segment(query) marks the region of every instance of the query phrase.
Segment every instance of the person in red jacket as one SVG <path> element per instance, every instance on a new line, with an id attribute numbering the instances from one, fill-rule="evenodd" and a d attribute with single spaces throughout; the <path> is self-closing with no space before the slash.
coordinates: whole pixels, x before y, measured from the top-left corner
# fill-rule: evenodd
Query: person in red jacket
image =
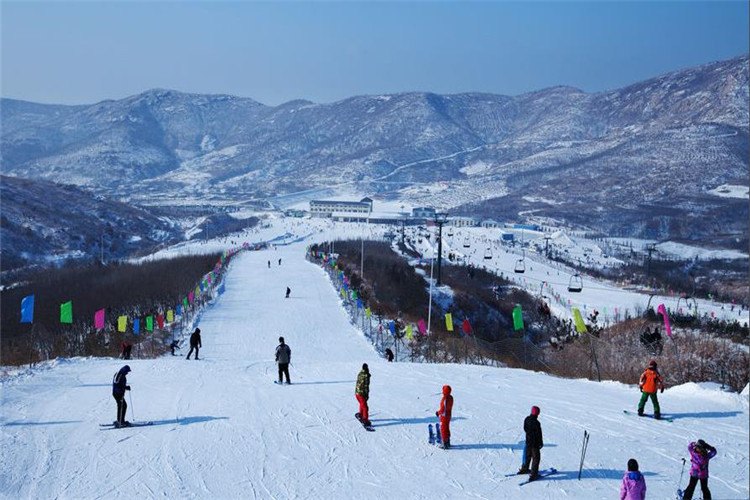
<path id="1" fill-rule="evenodd" d="M 657 396 L 658 388 L 663 394 L 664 388 L 662 379 L 657 369 L 657 364 L 655 360 L 651 360 L 647 368 L 641 376 L 639 383 L 639 387 L 642 393 L 638 406 L 638 415 L 643 417 L 646 400 L 650 397 L 654 407 L 654 419 L 661 419 L 660 408 Z"/>
<path id="2" fill-rule="evenodd" d="M 444 385 L 442 389 L 443 397 L 441 401 L 439 409 L 436 413 L 440 421 L 440 427 L 443 446 L 447 450 L 450 446 L 450 425 L 453 403 L 453 397 L 451 394 L 451 387 L 448 385 Z"/>

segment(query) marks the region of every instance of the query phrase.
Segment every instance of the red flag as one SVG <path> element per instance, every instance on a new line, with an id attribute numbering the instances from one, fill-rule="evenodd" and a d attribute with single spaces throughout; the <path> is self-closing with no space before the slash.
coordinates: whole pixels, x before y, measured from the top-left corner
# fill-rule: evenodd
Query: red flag
<path id="1" fill-rule="evenodd" d="M 472 334 L 472 330 L 470 325 L 468 321 L 468 319 L 464 319 L 463 323 L 462 324 L 462 329 L 467 335 L 471 335 Z"/>
<path id="2" fill-rule="evenodd" d="M 157 321 L 158 327 L 159 329 L 163 329 L 164 325 L 164 318 L 163 314 L 158 314 L 157 317 Z"/>

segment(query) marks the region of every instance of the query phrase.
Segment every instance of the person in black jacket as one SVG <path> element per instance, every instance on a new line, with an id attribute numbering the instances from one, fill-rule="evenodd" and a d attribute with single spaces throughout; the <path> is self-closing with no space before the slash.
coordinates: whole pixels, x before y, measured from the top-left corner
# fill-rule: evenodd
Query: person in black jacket
<path id="1" fill-rule="evenodd" d="M 186 359 L 190 359 L 190 357 L 195 349 L 195 360 L 199 360 L 198 356 L 199 350 L 202 346 L 200 333 L 200 329 L 196 328 L 190 338 L 190 349 Z"/>
<path id="2" fill-rule="evenodd" d="M 533 481 L 539 477 L 538 473 L 540 460 L 540 451 L 543 446 L 543 439 L 541 426 L 538 417 L 540 410 L 538 406 L 533 406 L 531 410 L 531 415 L 527 416 L 524 421 L 524 430 L 526 434 L 526 438 L 524 458 L 522 466 L 518 474 L 530 474 L 529 481 Z M 531 461 L 531 469 L 528 468 Z"/>
<path id="3" fill-rule="evenodd" d="M 130 426 L 129 422 L 125 420 L 127 405 L 124 398 L 125 392 L 131 389 L 127 382 L 126 376 L 131 370 L 129 365 L 125 365 L 114 375 L 112 392 L 113 396 L 117 403 L 117 418 L 115 426 Z"/>
<path id="4" fill-rule="evenodd" d="M 283 375 L 285 375 L 287 384 L 290 384 L 289 365 L 291 358 L 291 349 L 285 342 L 283 337 L 279 337 L 279 344 L 276 349 L 275 354 L 275 359 L 278 364 L 278 370 L 279 384 L 283 383 Z"/>

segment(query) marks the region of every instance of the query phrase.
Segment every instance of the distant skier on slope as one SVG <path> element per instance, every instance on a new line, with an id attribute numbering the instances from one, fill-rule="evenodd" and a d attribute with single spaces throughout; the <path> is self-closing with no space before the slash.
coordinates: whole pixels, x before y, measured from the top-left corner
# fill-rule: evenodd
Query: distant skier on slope
<path id="1" fill-rule="evenodd" d="M 290 297 L 291 289 L 288 287 L 286 287 L 286 293 L 285 298 L 289 298 Z"/>
<path id="2" fill-rule="evenodd" d="M 285 375 L 287 384 L 291 384 L 289 372 L 289 365 L 291 357 L 291 350 L 289 346 L 285 344 L 284 337 L 279 337 L 279 344 L 276 349 L 275 354 L 275 359 L 278 365 L 278 383 L 283 384 L 283 375 Z"/>
<path id="3" fill-rule="evenodd" d="M 127 407 L 124 396 L 126 391 L 131 389 L 127 382 L 126 376 L 131 370 L 129 365 L 125 365 L 114 375 L 113 379 L 112 394 L 117 403 L 117 417 L 115 426 L 129 426 L 131 423 L 125 420 Z"/>
<path id="4" fill-rule="evenodd" d="M 620 492 L 620 500 L 645 500 L 646 488 L 645 478 L 639 471 L 639 466 L 637 461 L 632 458 L 628 460 L 627 466 L 627 470 L 624 475 L 622 480 Z"/>
<path id="5" fill-rule="evenodd" d="M 638 406 L 638 415 L 643 417 L 646 400 L 650 397 L 654 407 L 654 419 L 661 419 L 660 407 L 657 396 L 658 388 L 663 394 L 664 388 L 662 379 L 657 369 L 657 364 L 655 360 L 651 360 L 647 368 L 641 376 L 639 383 L 639 387 L 642 393 Z"/>
<path id="6" fill-rule="evenodd" d="M 443 397 L 442 397 L 439 409 L 436 413 L 440 420 L 440 429 L 444 449 L 450 449 L 450 425 L 453 403 L 453 397 L 451 394 L 451 387 L 448 385 L 444 385 L 442 389 Z"/>
<path id="7" fill-rule="evenodd" d="M 199 348 L 202 348 L 202 345 L 200 333 L 200 329 L 196 328 L 194 332 L 191 334 L 190 341 L 190 349 L 186 358 L 186 359 L 190 359 L 190 357 L 195 349 L 195 360 L 199 359 L 198 354 L 199 356 Z"/>
<path id="8" fill-rule="evenodd" d="M 683 494 L 683 500 L 691 500 L 697 483 L 700 482 L 703 498 L 705 500 L 711 500 L 712 496 L 708 486 L 708 480 L 709 472 L 708 470 L 709 460 L 715 456 L 717 451 L 714 447 L 709 445 L 701 439 L 696 442 L 691 442 L 688 447 L 691 457 L 691 461 L 690 478 L 689 483 Z"/>
<path id="9" fill-rule="evenodd" d="M 359 403 L 359 411 L 355 416 L 366 426 L 370 426 L 368 402 L 369 396 L 369 386 L 371 377 L 367 363 L 364 363 L 361 370 L 358 375 L 355 391 L 356 398 Z"/>
<path id="10" fill-rule="evenodd" d="M 524 460 L 522 466 L 517 474 L 530 474 L 529 481 L 533 481 L 539 477 L 540 451 L 543 446 L 543 438 L 541 426 L 538 417 L 540 413 L 540 408 L 532 405 L 531 414 L 525 418 L 523 426 L 526 436 Z M 528 468 L 531 462 L 531 469 Z"/>

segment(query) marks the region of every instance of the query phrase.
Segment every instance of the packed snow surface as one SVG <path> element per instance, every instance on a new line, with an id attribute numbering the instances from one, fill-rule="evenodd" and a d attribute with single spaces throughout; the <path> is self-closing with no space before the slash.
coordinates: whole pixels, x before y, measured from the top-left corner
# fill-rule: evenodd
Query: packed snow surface
<path id="1" fill-rule="evenodd" d="M 536 499 L 616 499 L 628 458 L 637 458 L 648 483 L 648 498 L 673 499 L 689 441 L 703 438 L 719 450 L 711 462 L 709 483 L 715 499 L 748 499 L 748 397 L 724 392 L 713 384 L 692 384 L 669 388 L 659 396 L 663 413 L 674 418 L 672 423 L 625 415 L 623 409 L 634 410 L 640 393 L 634 385 L 563 379 L 528 371 L 468 365 L 391 363 L 381 360 L 341 308 L 339 296 L 322 269 L 304 260 L 304 247 L 310 240 L 239 255 L 230 266 L 225 291 L 199 318 L 203 344 L 200 361 L 185 360 L 183 355 L 131 360 L 128 419 L 153 422 L 153 426 L 101 431 L 98 424 L 115 420 L 115 403 L 111 395 L 111 377 L 126 362 L 116 359 L 59 359 L 32 370 L 2 376 L 0 424 L 0 499 L 68 498 L 355 499 L 519 498 Z M 558 474 L 521 487 L 523 477 L 507 476 L 520 466 L 523 444 L 522 422 L 532 405 L 540 406 L 545 445 L 542 451 L 542 467 L 556 466 Z M 452 450 L 445 451 L 427 443 L 427 425 L 435 420 L 443 384 L 453 387 Z M 375 432 L 366 432 L 356 420 L 355 379 L 364 361 L 371 370 L 370 410 Z M 291 386 L 277 386 L 273 352 L 281 335 L 292 348 Z M 578 471 L 584 429 L 592 434 L 580 482 Z M 287 285 L 293 290 L 290 299 L 283 298 Z"/>

